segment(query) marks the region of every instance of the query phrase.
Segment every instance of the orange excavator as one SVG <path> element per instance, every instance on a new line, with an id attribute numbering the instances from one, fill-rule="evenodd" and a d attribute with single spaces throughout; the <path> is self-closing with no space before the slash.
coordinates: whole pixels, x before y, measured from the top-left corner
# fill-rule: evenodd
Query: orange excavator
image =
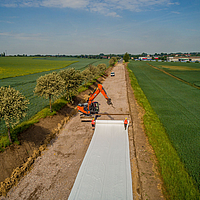
<path id="1" fill-rule="evenodd" d="M 87 103 L 78 104 L 77 108 L 80 113 L 81 111 L 81 116 L 92 116 L 94 114 L 98 114 L 99 110 L 99 103 L 94 101 L 93 101 L 97 96 L 100 93 L 102 93 L 106 100 L 107 100 L 107 104 L 110 105 L 112 104 L 111 100 L 108 96 L 105 90 L 101 84 L 98 84 L 98 88 L 94 90 L 94 91 L 90 96 L 87 101 Z"/>

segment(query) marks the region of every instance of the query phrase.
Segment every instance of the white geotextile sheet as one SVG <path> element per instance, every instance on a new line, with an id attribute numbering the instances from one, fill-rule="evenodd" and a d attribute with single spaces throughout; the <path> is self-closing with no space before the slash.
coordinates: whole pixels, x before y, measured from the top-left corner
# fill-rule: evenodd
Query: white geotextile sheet
<path id="1" fill-rule="evenodd" d="M 119 199 L 124 200 L 133 199 L 132 192 L 132 182 L 130 165 L 129 146 L 128 131 L 124 129 L 124 124 L 123 120 L 96 120 L 95 131 L 92 139 L 83 161 L 70 194 L 69 200 L 77 200 L 81 199 L 86 200 L 117 200 Z"/>

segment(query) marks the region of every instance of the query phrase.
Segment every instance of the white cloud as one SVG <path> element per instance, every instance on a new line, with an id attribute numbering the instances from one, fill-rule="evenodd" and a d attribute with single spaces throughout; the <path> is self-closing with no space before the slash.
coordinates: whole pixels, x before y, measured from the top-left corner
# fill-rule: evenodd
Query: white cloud
<path id="1" fill-rule="evenodd" d="M 169 2 L 168 5 L 180 5 L 180 3 L 178 2 Z"/>
<path id="2" fill-rule="evenodd" d="M 115 12 L 110 12 L 105 15 L 107 16 L 116 17 L 120 17 L 120 15 L 119 15 Z"/>
<path id="3" fill-rule="evenodd" d="M 53 7 L 68 8 L 66 7 L 71 8 L 86 8 L 89 3 L 89 0 L 72 0 L 74 1 L 70 0 L 44 0 L 41 2 L 41 6 L 49 7 Z"/>
<path id="4" fill-rule="evenodd" d="M 120 17 L 114 10 L 113 12 L 113 8 L 110 6 L 108 6 L 108 4 L 104 2 L 105 3 L 98 2 L 100 3 L 96 2 L 98 3 L 91 3 L 88 7 L 91 12 L 97 12 L 106 16 L 119 17 Z"/>
<path id="5" fill-rule="evenodd" d="M 43 40 L 41 41 L 46 40 L 46 37 L 40 34 L 41 33 L 35 34 L 29 34 L 21 33 L 5 32 L 0 32 L 0 36 L 8 37 L 20 40 Z"/>
<path id="6" fill-rule="evenodd" d="M 1 6 L 8 7 L 36 7 L 41 6 L 48 7 L 52 7 L 67 8 L 65 7 L 72 8 L 84 8 L 89 4 L 89 0 L 2 0 L 0 4 Z"/>
<path id="7" fill-rule="evenodd" d="M 37 6 L 48 7 L 68 8 L 79 9 L 83 9 L 88 10 L 92 12 L 97 12 L 106 16 L 119 17 L 120 17 L 117 13 L 117 11 L 122 10 L 126 10 L 138 12 L 148 8 L 150 9 L 155 7 L 156 6 L 168 6 L 179 5 L 179 3 L 177 2 L 171 2 L 174 0 L 96 0 L 95 2 L 91 0 L 2 0 L 1 6 L 10 7 L 39 7 Z"/>
<path id="8" fill-rule="evenodd" d="M 13 4 L 5 3 L 3 4 L 0 5 L 4 7 L 9 7 L 7 8 L 12 7 L 17 7 L 19 5 L 12 3 Z"/>
<path id="9" fill-rule="evenodd" d="M 9 24 L 14 22 L 9 21 L 6 21 L 0 20 L 0 23 L 9 23 Z"/>
<path id="10" fill-rule="evenodd" d="M 177 11 L 173 11 L 170 13 L 179 14 L 181 13 Z"/>

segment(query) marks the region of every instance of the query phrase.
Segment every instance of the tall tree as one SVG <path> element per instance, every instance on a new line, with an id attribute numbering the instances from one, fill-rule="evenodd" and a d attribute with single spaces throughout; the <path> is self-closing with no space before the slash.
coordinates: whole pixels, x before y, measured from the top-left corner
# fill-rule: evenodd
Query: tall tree
<path id="1" fill-rule="evenodd" d="M 83 71 L 82 70 L 82 74 L 83 80 L 85 84 L 85 86 L 87 82 L 92 80 L 94 77 L 91 71 L 87 68 Z"/>
<path id="2" fill-rule="evenodd" d="M 70 68 L 63 70 L 59 72 L 60 77 L 61 76 L 65 83 L 65 93 L 66 99 L 72 102 L 72 100 L 73 96 L 77 94 L 78 90 L 78 88 L 83 82 L 83 77 L 80 71 L 78 70 L 73 69 L 75 68 Z"/>
<path id="3" fill-rule="evenodd" d="M 39 96 L 41 96 L 47 99 L 49 99 L 50 106 L 50 110 L 52 113 L 52 98 L 55 98 L 62 95 L 65 89 L 65 82 L 60 75 L 55 72 L 52 72 L 52 73 L 44 75 L 37 79 L 37 84 L 35 88 L 34 93 Z"/>
<path id="4" fill-rule="evenodd" d="M 112 66 L 114 66 L 115 62 L 113 58 L 112 57 L 109 61 L 109 65 Z"/>
<path id="5" fill-rule="evenodd" d="M 99 68 L 99 73 L 102 74 L 107 68 L 106 64 L 102 63 L 98 65 L 97 66 L 98 70 Z"/>
<path id="6" fill-rule="evenodd" d="M 99 75 L 99 69 L 95 66 L 90 64 L 88 67 L 88 69 L 93 75 L 93 77 L 95 77 Z"/>
<path id="7" fill-rule="evenodd" d="M 127 62 L 128 62 L 130 58 L 128 53 L 126 52 L 124 56 L 123 57 L 124 61 Z"/>
<path id="8" fill-rule="evenodd" d="M 27 108 L 27 104 L 29 104 L 29 100 L 26 100 L 25 96 L 23 96 L 20 92 L 9 86 L 8 88 L 6 87 L 1 87 L 0 90 L 0 119 L 3 119 L 5 122 L 6 126 L 8 130 L 8 135 L 10 143 L 12 143 L 12 141 L 10 133 L 10 129 L 14 127 L 14 126 L 18 124 L 21 118 L 25 117 Z"/>

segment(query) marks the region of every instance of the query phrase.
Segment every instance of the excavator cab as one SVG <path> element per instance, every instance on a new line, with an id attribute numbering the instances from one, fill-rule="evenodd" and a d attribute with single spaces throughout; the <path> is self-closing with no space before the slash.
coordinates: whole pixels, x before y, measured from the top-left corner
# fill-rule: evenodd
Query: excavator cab
<path id="1" fill-rule="evenodd" d="M 98 114 L 99 110 L 99 103 L 97 102 L 92 102 L 90 106 L 90 110 L 91 114 Z"/>

